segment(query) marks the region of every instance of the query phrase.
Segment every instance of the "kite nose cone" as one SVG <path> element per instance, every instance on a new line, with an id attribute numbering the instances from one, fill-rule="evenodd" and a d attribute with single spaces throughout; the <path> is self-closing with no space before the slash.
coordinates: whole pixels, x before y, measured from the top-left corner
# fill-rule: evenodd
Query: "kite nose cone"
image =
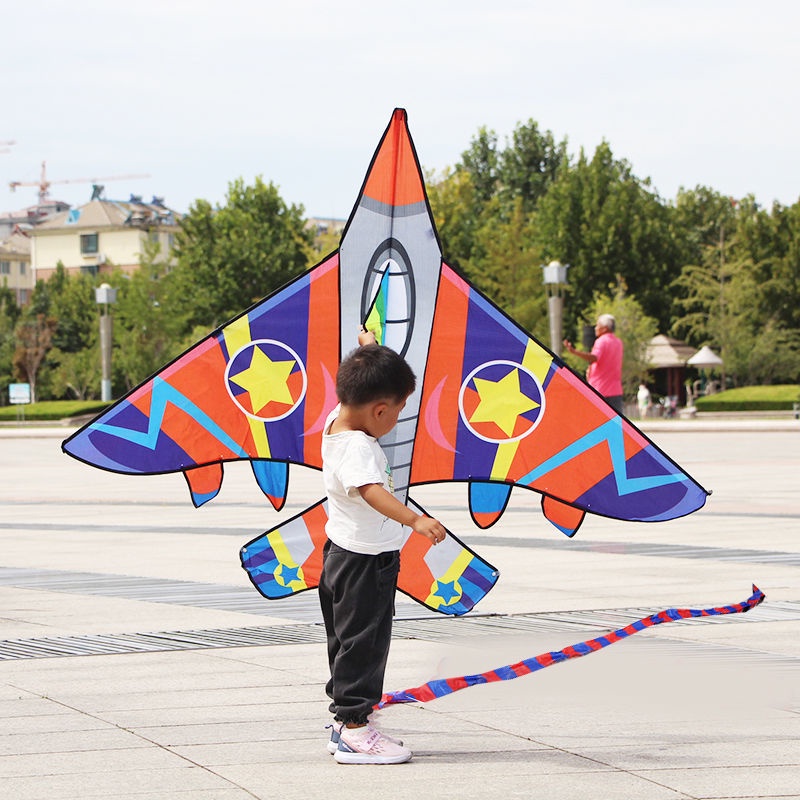
<path id="1" fill-rule="evenodd" d="M 392 118 L 376 153 L 364 186 L 364 195 L 374 200 L 389 206 L 405 206 L 424 201 L 425 195 L 422 175 L 408 131 L 407 116 L 405 109 L 395 109 Z"/>

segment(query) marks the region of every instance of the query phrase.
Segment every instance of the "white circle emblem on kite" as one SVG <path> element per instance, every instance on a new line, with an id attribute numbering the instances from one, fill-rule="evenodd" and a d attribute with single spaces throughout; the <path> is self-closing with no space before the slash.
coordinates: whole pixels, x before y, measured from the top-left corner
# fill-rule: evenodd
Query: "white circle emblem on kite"
<path id="1" fill-rule="evenodd" d="M 276 422 L 289 416 L 301 403 L 305 396 L 308 382 L 305 367 L 298 354 L 285 343 L 269 339 L 252 340 L 238 349 L 230 359 L 225 369 L 225 386 L 231 398 L 244 414 L 251 418 L 264 422 Z"/>
<path id="2" fill-rule="evenodd" d="M 494 444 L 499 444 L 518 441 L 530 435 L 543 419 L 545 408 L 545 393 L 539 379 L 526 367 L 516 362 L 505 360 L 496 360 L 483 363 L 471 371 L 461 385 L 458 401 L 460 418 L 471 433 L 479 439 Z"/>

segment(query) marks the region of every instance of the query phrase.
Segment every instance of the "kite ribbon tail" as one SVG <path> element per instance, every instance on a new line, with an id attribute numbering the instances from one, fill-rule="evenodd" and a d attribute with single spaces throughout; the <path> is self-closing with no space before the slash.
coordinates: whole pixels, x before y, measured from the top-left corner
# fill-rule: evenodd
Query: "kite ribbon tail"
<path id="1" fill-rule="evenodd" d="M 606 635 L 572 645 L 561 650 L 544 653 L 517 663 L 497 668 L 483 673 L 430 681 L 422 686 L 404 690 L 385 693 L 375 708 L 380 709 L 389 705 L 414 702 L 427 702 L 471 686 L 505 680 L 511 680 L 567 660 L 584 656 L 620 641 L 647 628 L 660 624 L 691 618 L 739 613 L 744 613 L 763 602 L 765 595 L 753 584 L 753 594 L 746 600 L 735 604 L 705 609 L 667 609 L 644 618 Z"/>

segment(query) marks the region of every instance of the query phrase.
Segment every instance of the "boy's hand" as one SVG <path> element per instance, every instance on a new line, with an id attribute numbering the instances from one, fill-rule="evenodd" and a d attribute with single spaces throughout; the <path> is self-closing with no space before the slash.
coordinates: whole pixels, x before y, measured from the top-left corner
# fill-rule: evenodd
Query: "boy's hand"
<path id="1" fill-rule="evenodd" d="M 416 521 L 413 526 L 414 530 L 427 538 L 435 545 L 444 540 L 446 534 L 446 530 L 440 522 L 430 517 L 424 516 L 418 516 Z"/>
<path id="2" fill-rule="evenodd" d="M 372 344 L 377 344 L 377 341 L 374 332 L 367 330 L 362 324 L 360 331 L 358 335 L 358 340 L 359 346 L 371 345 Z"/>

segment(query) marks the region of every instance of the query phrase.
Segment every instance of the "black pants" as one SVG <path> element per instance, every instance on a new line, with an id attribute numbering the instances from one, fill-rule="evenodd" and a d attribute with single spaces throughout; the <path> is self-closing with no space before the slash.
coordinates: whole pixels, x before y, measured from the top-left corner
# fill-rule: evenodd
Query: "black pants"
<path id="1" fill-rule="evenodd" d="M 610 396 L 604 397 L 608 403 L 616 412 L 620 414 L 624 414 L 624 399 L 623 395 L 619 395 L 615 396 Z"/>
<path id="2" fill-rule="evenodd" d="M 367 555 L 350 552 L 328 541 L 323 550 L 323 567 L 319 585 L 320 602 L 327 635 L 327 648 L 331 676 L 325 690 L 331 699 L 330 710 L 340 722 L 363 724 L 382 695 L 384 675 L 390 646 L 395 594 L 400 561 L 398 550 L 376 555 Z"/>

